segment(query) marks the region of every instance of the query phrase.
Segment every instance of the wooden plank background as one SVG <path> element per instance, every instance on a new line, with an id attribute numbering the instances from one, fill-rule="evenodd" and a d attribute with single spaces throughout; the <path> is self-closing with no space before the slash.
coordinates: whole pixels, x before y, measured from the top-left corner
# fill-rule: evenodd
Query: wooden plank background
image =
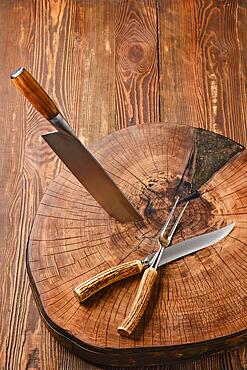
<path id="1" fill-rule="evenodd" d="M 247 39 L 247 0 L 32 0 L 0 0 L 0 41 L 1 147 L 0 184 L 1 188 L 0 225 L 1 238 L 0 257 L 0 280 L 1 284 L 0 305 L 0 369 L 98 369 L 71 354 L 52 337 L 41 322 L 31 293 L 25 268 L 25 246 L 36 211 L 46 187 L 61 169 L 61 163 L 42 140 L 40 134 L 50 130 L 50 125 L 25 101 L 11 84 L 8 74 L 20 66 L 26 66 L 57 102 L 84 143 L 89 144 L 115 130 L 129 125 L 160 121 L 165 122 L 184 123 L 218 132 L 246 145 L 247 97 L 246 93 Z M 178 364 L 158 367 L 165 370 L 220 369 L 247 369 L 246 345 L 233 351 Z"/>

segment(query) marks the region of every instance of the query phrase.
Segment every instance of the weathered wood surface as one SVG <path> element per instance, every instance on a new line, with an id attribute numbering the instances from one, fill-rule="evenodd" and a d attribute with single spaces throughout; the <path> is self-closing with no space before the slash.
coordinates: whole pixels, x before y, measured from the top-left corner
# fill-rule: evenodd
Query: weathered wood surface
<path id="1" fill-rule="evenodd" d="M 115 26 L 116 80 L 116 111 L 117 127 L 120 128 L 135 124 L 146 122 L 157 122 L 160 120 L 159 103 L 159 75 L 158 54 L 157 49 L 158 45 L 157 4 L 157 0 L 142 1 L 130 0 L 128 1 L 118 1 L 117 10 L 115 20 Z"/>
<path id="2" fill-rule="evenodd" d="M 2 0 L 0 6 L 1 86 L 1 190 L 1 258 L 0 279 L 1 283 L 0 312 L 1 317 L 0 334 L 0 367 L 4 369 L 85 369 L 96 369 L 70 353 L 53 339 L 41 322 L 31 294 L 25 269 L 25 245 L 38 205 L 47 186 L 61 168 L 61 164 L 41 139 L 40 135 L 51 128 L 15 91 L 8 80 L 9 74 L 21 64 L 29 68 L 39 81 L 57 101 L 84 142 L 90 143 L 120 127 L 125 127 L 133 116 L 133 111 L 139 107 L 138 118 L 140 123 L 147 120 L 184 123 L 209 129 L 222 133 L 246 145 L 246 36 L 247 4 L 244 0 L 224 1 L 138 1 L 138 12 L 130 2 L 101 0 L 60 1 Z M 247 365 L 246 350 L 244 346 L 234 351 L 171 366 L 165 364 L 162 369 L 244 369 Z M 135 32 L 132 41 L 130 31 L 119 37 L 116 27 L 122 24 L 122 30 L 142 24 L 142 33 Z M 140 46 L 145 41 L 146 55 L 152 55 L 153 63 L 146 63 L 141 69 Z M 127 58 L 125 63 L 123 57 L 116 55 L 117 41 L 119 50 L 125 44 Z M 131 42 L 139 45 L 132 50 L 135 54 L 128 59 L 128 49 Z M 141 71 L 137 79 L 134 71 Z M 151 64 L 154 72 L 148 74 Z M 136 90 L 129 89 L 135 84 Z M 128 115 L 126 120 L 126 105 Z"/>
<path id="3" fill-rule="evenodd" d="M 140 275 L 106 288 L 80 305 L 73 293 L 73 288 L 96 274 L 121 263 L 143 258 L 158 248 L 155 238 L 166 217 L 169 207 L 173 202 L 177 187 L 191 157 L 191 152 L 195 150 L 196 129 L 180 125 L 148 124 L 122 130 L 108 136 L 92 147 L 92 152 L 144 217 L 142 222 L 121 224 L 107 214 L 77 181 L 66 168 L 48 187 L 40 203 L 30 237 L 27 256 L 28 271 L 39 309 L 52 331 L 63 336 L 64 344 L 69 345 L 70 340 L 80 345 L 73 344 L 78 353 L 89 359 L 93 350 L 93 361 L 102 365 L 131 365 L 157 364 L 217 350 L 227 349 L 245 341 L 247 337 L 247 321 L 245 301 L 247 263 L 246 254 L 243 249 L 246 244 L 246 215 L 247 211 L 245 175 L 247 168 L 247 151 L 240 152 L 218 171 L 199 190 L 200 196 L 192 201 L 186 211 L 174 239 L 174 243 L 189 236 L 216 229 L 232 222 L 237 223 L 231 235 L 216 245 L 168 265 L 160 270 L 151 301 L 140 324 L 129 338 L 120 337 L 117 330 L 130 310 L 139 285 Z M 140 354 L 139 347 L 144 347 Z M 218 153 L 215 147 L 215 158 Z"/>

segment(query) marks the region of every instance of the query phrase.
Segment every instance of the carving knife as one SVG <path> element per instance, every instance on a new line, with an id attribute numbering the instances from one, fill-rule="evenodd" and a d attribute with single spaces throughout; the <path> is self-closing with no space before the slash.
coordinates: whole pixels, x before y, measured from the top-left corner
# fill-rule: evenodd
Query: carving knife
<path id="1" fill-rule="evenodd" d="M 161 266 L 162 264 L 170 262 L 177 258 L 182 257 L 206 247 L 207 241 L 209 242 L 212 237 L 212 233 L 204 235 L 200 236 L 197 240 L 188 240 L 183 244 L 177 245 L 172 249 L 176 249 L 175 252 L 170 248 L 168 252 L 168 256 L 162 253 L 166 251 L 165 245 L 169 245 L 170 241 L 170 233 L 167 239 L 164 246 L 161 243 L 161 239 L 159 239 L 160 248 L 155 259 L 151 262 L 149 267 L 145 270 L 143 275 L 135 298 L 130 311 L 127 316 L 122 323 L 118 328 L 118 333 L 123 336 L 130 336 L 140 321 L 144 313 L 149 301 L 151 297 L 153 287 L 156 280 L 157 274 L 157 268 Z M 230 225 L 225 228 L 217 231 L 222 233 L 220 234 L 222 235 L 217 237 L 221 238 L 232 230 L 233 225 Z M 211 245 L 216 242 L 215 241 L 208 244 Z M 213 233 L 218 233 L 216 231 Z"/>
<path id="2" fill-rule="evenodd" d="M 79 302 L 83 302 L 100 290 L 111 284 L 137 274 L 150 267 L 157 252 L 148 255 L 144 260 L 136 260 L 120 264 L 102 272 L 85 281 L 74 289 L 74 293 Z M 207 233 L 187 239 L 176 244 L 163 249 L 158 265 L 160 267 L 171 262 L 203 249 L 218 242 L 227 236 L 232 230 L 234 226 L 234 222 L 222 228 L 208 233 Z"/>
<path id="3" fill-rule="evenodd" d="M 68 123 L 59 111 L 55 104 L 29 72 L 22 67 L 17 70 L 10 76 L 16 86 L 21 92 L 44 117 L 55 127 L 57 131 L 42 135 L 43 138 L 79 181 L 94 198 L 104 209 L 109 215 L 121 222 L 129 222 L 140 221 L 142 217 L 115 183 L 101 165 L 79 140 Z"/>
<path id="4" fill-rule="evenodd" d="M 143 260 L 135 260 L 131 262 L 124 263 L 102 272 L 89 279 L 74 289 L 74 293 L 77 298 L 81 302 L 103 288 L 113 283 L 133 275 L 140 274 L 144 268 L 145 270 L 138 288 L 137 294 L 133 302 L 132 306 L 128 315 L 123 322 L 118 328 L 118 333 L 123 336 L 130 336 L 135 329 L 144 313 L 150 299 L 152 291 L 157 275 L 157 268 L 190 254 L 200 250 L 218 242 L 229 234 L 232 230 L 235 224 L 234 223 L 215 231 L 191 238 L 166 248 L 161 248 L 161 242 L 164 240 L 166 245 L 170 241 L 163 239 L 162 230 L 158 241 L 160 246 L 159 251 L 150 255 Z"/>

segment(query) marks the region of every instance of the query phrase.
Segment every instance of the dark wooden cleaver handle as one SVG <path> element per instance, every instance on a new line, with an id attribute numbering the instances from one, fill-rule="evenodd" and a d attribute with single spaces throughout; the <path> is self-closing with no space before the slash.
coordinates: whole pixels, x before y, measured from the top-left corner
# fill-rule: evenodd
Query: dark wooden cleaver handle
<path id="1" fill-rule="evenodd" d="M 49 120 L 53 118 L 60 113 L 55 104 L 44 90 L 29 72 L 23 67 L 16 69 L 16 71 L 11 75 L 11 79 L 19 90 L 31 103 L 45 118 Z"/>
<path id="2" fill-rule="evenodd" d="M 85 301 L 87 299 L 94 294 L 100 290 L 111 284 L 124 279 L 131 276 L 141 273 L 144 267 L 140 260 L 134 260 L 134 261 L 123 263 L 101 272 L 98 274 L 87 280 L 78 286 L 74 290 L 74 294 L 77 299 L 81 302 Z"/>

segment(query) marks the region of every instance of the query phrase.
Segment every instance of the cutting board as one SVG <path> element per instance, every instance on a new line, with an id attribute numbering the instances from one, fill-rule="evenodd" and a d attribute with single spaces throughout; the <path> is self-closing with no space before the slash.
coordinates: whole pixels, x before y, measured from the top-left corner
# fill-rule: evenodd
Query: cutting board
<path id="1" fill-rule="evenodd" d="M 106 213 L 68 170 L 64 169 L 51 183 L 44 194 L 33 225 L 27 248 L 27 268 L 34 296 L 41 315 L 51 332 L 65 345 L 87 360 L 100 365 L 129 366 L 154 365 L 227 349 L 246 341 L 247 313 L 246 307 L 247 287 L 247 238 L 246 234 L 247 224 L 247 152 L 237 144 L 221 136 L 187 126 L 170 126 L 166 124 L 151 124 L 132 127 L 111 134 L 90 148 L 92 152 L 143 216 L 143 222 L 121 224 Z M 132 277 L 106 288 L 81 305 L 73 295 L 73 288 L 96 273 L 120 263 L 143 257 L 157 249 L 156 236 L 167 216 L 177 191 L 182 188 L 185 193 L 189 188 L 195 195 L 185 213 L 172 243 L 236 222 L 231 234 L 219 243 L 160 268 L 153 295 L 142 321 L 130 338 L 120 337 L 117 328 L 129 311 L 140 281 L 140 276 Z M 206 182 L 209 173 L 211 178 Z"/>

